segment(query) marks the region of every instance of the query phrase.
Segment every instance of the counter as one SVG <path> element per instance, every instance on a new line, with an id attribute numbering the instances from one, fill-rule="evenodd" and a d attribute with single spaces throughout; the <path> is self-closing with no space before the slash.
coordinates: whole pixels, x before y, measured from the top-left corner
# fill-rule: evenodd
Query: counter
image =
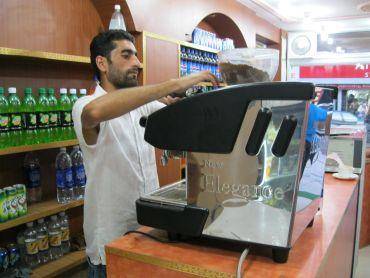
<path id="1" fill-rule="evenodd" d="M 330 174 L 326 174 L 324 191 L 323 210 L 316 215 L 313 227 L 306 229 L 291 250 L 287 264 L 274 263 L 267 248 L 255 248 L 243 264 L 244 277 L 351 277 L 354 249 L 354 242 L 356 229 L 358 194 L 357 180 L 345 181 L 335 179 Z M 210 246 L 200 243 L 160 243 L 140 234 L 130 234 L 112 242 L 106 246 L 107 262 L 107 273 L 109 277 L 234 277 L 241 250 L 227 250 Z M 161 232 L 144 226 L 141 230 L 153 234 L 157 234 Z"/>

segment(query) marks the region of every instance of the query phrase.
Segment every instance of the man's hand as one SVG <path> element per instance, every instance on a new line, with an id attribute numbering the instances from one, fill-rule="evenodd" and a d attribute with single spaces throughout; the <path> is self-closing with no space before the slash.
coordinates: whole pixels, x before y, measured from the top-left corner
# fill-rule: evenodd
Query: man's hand
<path id="1" fill-rule="evenodd" d="M 219 85 L 216 77 L 209 71 L 202 71 L 197 73 L 186 76 L 175 80 L 178 84 L 178 88 L 175 92 L 175 93 L 182 92 L 186 91 L 187 89 L 201 82 L 211 82 L 213 86 L 217 87 Z"/>
<path id="2" fill-rule="evenodd" d="M 182 98 L 177 97 L 173 97 L 169 95 L 167 96 L 162 98 L 158 100 L 158 101 L 163 103 L 167 105 L 170 105 L 180 100 Z"/>

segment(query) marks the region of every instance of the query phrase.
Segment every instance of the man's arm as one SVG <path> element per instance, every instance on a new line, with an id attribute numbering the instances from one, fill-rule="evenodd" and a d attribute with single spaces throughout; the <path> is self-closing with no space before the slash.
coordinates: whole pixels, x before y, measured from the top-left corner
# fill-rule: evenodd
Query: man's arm
<path id="1" fill-rule="evenodd" d="M 115 92 L 107 94 L 96 99 L 87 104 L 83 109 L 81 117 L 83 135 L 87 144 L 92 144 L 96 143 L 99 131 L 99 125 L 101 122 L 113 119 L 125 114 L 143 105 L 152 101 L 157 100 L 172 93 L 184 91 L 190 87 L 200 82 L 208 81 L 213 83 L 216 87 L 217 82 L 214 76 L 209 71 L 205 71 L 194 74 L 182 78 L 170 80 L 159 84 L 125 89 L 121 89 Z"/>

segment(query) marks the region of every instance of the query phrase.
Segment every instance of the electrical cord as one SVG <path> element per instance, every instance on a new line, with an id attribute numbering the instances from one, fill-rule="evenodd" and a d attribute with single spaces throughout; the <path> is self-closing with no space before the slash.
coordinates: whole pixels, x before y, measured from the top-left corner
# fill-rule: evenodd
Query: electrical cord
<path id="1" fill-rule="evenodd" d="M 236 276 L 237 278 L 241 278 L 242 276 L 242 266 L 244 261 L 248 254 L 250 250 L 249 248 L 246 248 L 242 253 L 239 259 L 237 270 Z"/>
<path id="2" fill-rule="evenodd" d="M 164 243 L 177 243 L 178 241 L 171 240 L 167 240 L 163 239 L 160 238 L 144 232 L 133 230 L 131 230 L 124 233 L 124 236 L 128 234 L 135 233 L 143 235 L 159 242 Z"/>

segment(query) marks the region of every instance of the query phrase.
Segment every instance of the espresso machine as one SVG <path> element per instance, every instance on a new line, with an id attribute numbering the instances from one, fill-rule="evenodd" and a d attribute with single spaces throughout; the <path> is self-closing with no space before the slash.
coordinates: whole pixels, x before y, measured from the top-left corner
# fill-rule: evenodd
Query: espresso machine
<path id="1" fill-rule="evenodd" d="M 318 106 L 314 85 L 310 83 L 288 82 L 253 82 L 253 83 L 233 85 L 187 98 L 164 108 L 142 119 L 140 124 L 145 128 L 145 140 L 157 148 L 166 150 L 166 158 L 183 154 L 186 158 L 186 179 L 163 187 L 140 197 L 136 202 L 137 218 L 139 224 L 165 230 L 171 236 L 207 237 L 271 247 L 274 261 L 282 263 L 288 259 L 289 251 L 305 228 L 312 225 L 314 217 L 322 205 L 324 171 L 330 126 L 330 113 Z"/>

